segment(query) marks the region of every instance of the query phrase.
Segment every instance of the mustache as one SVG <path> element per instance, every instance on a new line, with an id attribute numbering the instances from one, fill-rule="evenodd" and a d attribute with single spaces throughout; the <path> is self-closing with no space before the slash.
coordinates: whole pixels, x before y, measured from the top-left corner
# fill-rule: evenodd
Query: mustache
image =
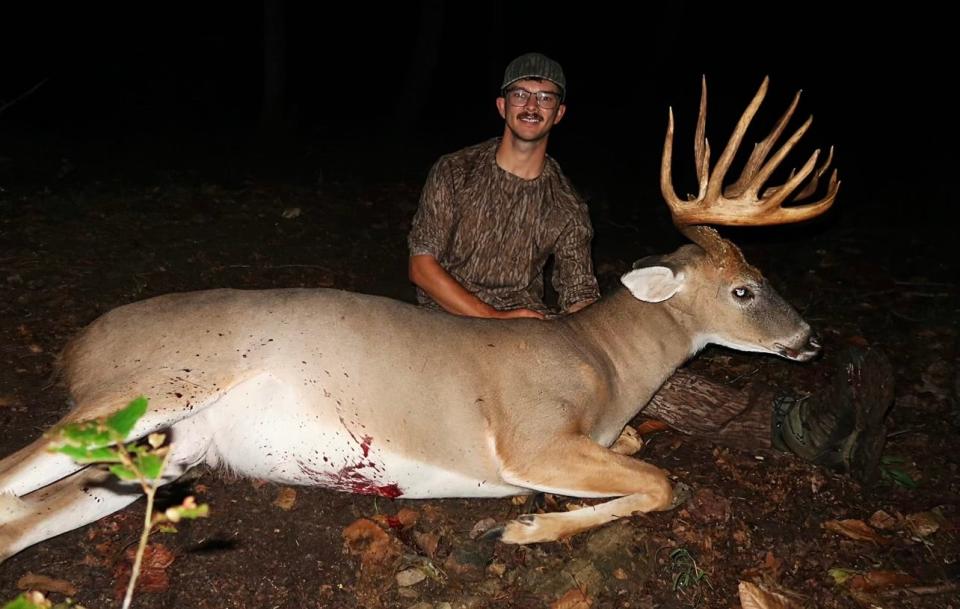
<path id="1" fill-rule="evenodd" d="M 518 115 L 518 119 L 535 119 L 539 121 L 545 120 L 540 114 L 536 112 L 522 112 Z"/>

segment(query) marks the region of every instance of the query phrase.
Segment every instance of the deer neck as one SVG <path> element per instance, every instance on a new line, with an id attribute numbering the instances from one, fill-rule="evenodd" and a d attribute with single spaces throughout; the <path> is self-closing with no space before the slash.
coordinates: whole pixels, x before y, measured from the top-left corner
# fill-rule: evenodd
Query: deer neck
<path id="1" fill-rule="evenodd" d="M 606 298 L 563 320 L 571 329 L 580 348 L 597 367 L 603 370 L 611 385 L 614 411 L 610 414 L 626 422 L 642 408 L 670 375 L 701 347 L 697 342 L 696 333 L 691 330 L 691 323 L 677 308 L 661 303 L 654 304 L 639 302 L 624 288 Z"/>

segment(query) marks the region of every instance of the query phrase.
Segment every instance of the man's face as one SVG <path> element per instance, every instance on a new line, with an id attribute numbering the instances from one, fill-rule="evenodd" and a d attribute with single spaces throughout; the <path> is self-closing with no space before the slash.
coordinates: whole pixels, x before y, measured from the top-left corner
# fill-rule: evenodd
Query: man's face
<path id="1" fill-rule="evenodd" d="M 559 102 L 560 95 L 558 85 L 546 80 L 520 80 L 508 86 L 504 97 L 497 97 L 497 107 L 513 136 L 522 141 L 535 142 L 545 138 L 554 125 L 560 121 L 565 114 L 566 106 Z M 554 108 L 542 107 L 551 105 L 550 100 L 551 96 L 555 102 Z"/>

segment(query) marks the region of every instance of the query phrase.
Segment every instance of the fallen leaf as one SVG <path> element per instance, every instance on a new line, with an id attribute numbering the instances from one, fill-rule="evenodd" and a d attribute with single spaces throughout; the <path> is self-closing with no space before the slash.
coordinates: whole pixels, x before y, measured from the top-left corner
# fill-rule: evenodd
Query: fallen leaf
<path id="1" fill-rule="evenodd" d="M 175 560 L 174 554 L 165 546 L 161 544 L 150 544 L 145 548 L 141 565 L 141 570 L 136 586 L 137 593 L 156 593 L 165 592 L 169 586 L 169 580 L 168 569 Z M 114 572 L 115 586 L 115 593 L 118 599 L 124 596 L 131 572 L 137 548 L 133 546 L 126 551 L 125 560 L 118 564 Z"/>
<path id="2" fill-rule="evenodd" d="M 273 503 L 273 505 L 285 511 L 289 511 L 295 505 L 297 497 L 297 493 L 295 489 L 290 487 L 282 487 L 279 491 Z"/>
<path id="3" fill-rule="evenodd" d="M 642 436 L 671 429 L 669 425 L 661 421 L 655 420 L 647 420 L 637 427 L 636 431 L 638 435 Z"/>
<path id="4" fill-rule="evenodd" d="M 897 519 L 889 514 L 882 510 L 877 510 L 870 518 L 868 522 L 874 528 L 880 530 L 891 530 L 897 527 Z"/>
<path id="5" fill-rule="evenodd" d="M 21 590 L 35 590 L 43 592 L 56 592 L 71 597 L 76 595 L 77 589 L 74 585 L 65 580 L 59 579 L 55 579 L 45 575 L 28 572 L 17 580 L 17 588 Z"/>
<path id="6" fill-rule="evenodd" d="M 783 561 L 779 559 L 769 550 L 760 565 L 746 569 L 741 575 L 752 578 L 763 576 L 767 579 L 775 581 L 779 580 L 782 568 Z"/>
<path id="7" fill-rule="evenodd" d="M 369 574 L 381 573 L 392 571 L 393 563 L 401 556 L 401 550 L 398 541 L 389 535 L 379 526 L 371 520 L 366 518 L 361 518 L 346 527 L 342 534 L 348 552 L 352 555 L 360 557 L 362 571 Z"/>
<path id="8" fill-rule="evenodd" d="M 828 571 L 828 573 L 837 585 L 842 585 L 856 575 L 857 575 L 856 571 L 840 568 L 833 568 Z"/>
<path id="9" fill-rule="evenodd" d="M 917 582 L 916 578 L 907 574 L 893 571 L 876 570 L 854 576 L 849 579 L 849 584 L 850 588 L 866 592 L 893 587 L 900 587 L 912 585 Z"/>
<path id="10" fill-rule="evenodd" d="M 422 550 L 427 557 L 433 559 L 436 555 L 439 542 L 441 536 L 435 532 L 425 532 L 413 531 L 413 537 L 414 541 L 418 547 Z"/>
<path id="11" fill-rule="evenodd" d="M 939 530 L 943 519 L 933 512 L 922 512 L 905 516 L 906 524 L 912 534 L 918 537 L 925 538 Z"/>
<path id="12" fill-rule="evenodd" d="M 831 520 L 823 523 L 823 528 L 834 532 L 855 540 L 862 541 L 868 541 L 880 544 L 888 543 L 889 540 L 879 534 L 862 520 L 852 519 L 847 519 L 843 520 Z"/>
<path id="13" fill-rule="evenodd" d="M 397 513 L 395 517 L 396 520 L 400 525 L 402 529 L 407 529 L 415 525 L 419 519 L 419 514 L 414 510 L 407 508 L 402 508 Z"/>
<path id="14" fill-rule="evenodd" d="M 738 588 L 740 602 L 742 609 L 794 609 L 798 606 L 784 595 L 776 592 L 770 591 L 752 583 L 741 581 Z"/>
<path id="15" fill-rule="evenodd" d="M 573 588 L 551 604 L 549 609 L 591 609 L 593 602 L 584 592 L 577 588 Z"/>

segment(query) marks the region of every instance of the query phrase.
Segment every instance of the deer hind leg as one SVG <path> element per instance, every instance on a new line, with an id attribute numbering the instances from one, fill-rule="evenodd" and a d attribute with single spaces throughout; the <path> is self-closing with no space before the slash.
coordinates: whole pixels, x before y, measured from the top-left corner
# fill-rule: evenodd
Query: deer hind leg
<path id="1" fill-rule="evenodd" d="M 87 524 L 120 510 L 142 496 L 138 483 L 120 481 L 106 471 L 90 465 L 52 484 L 21 497 L 8 493 L 0 493 L 0 562 L 32 545 Z M 210 437 L 201 415 L 178 423 L 170 431 L 170 451 L 165 470 L 158 484 L 165 484 L 174 480 L 191 467 L 202 461 L 210 444 Z"/>
<path id="2" fill-rule="evenodd" d="M 51 442 L 45 437 L 41 437 L 22 449 L 0 461 L 0 495 L 9 494 L 20 496 L 29 493 L 70 475 L 84 467 L 63 454 L 49 452 L 47 448 Z"/>
<path id="3" fill-rule="evenodd" d="M 662 470 L 645 462 L 615 453 L 582 435 L 569 435 L 550 442 L 540 448 L 534 461 L 519 463 L 503 460 L 501 475 L 508 483 L 541 491 L 580 497 L 620 496 L 619 498 L 597 505 L 563 513 L 525 515 L 508 523 L 496 532 L 504 543 L 523 544 L 552 541 L 637 513 L 669 509 L 673 495 L 672 487 Z"/>

